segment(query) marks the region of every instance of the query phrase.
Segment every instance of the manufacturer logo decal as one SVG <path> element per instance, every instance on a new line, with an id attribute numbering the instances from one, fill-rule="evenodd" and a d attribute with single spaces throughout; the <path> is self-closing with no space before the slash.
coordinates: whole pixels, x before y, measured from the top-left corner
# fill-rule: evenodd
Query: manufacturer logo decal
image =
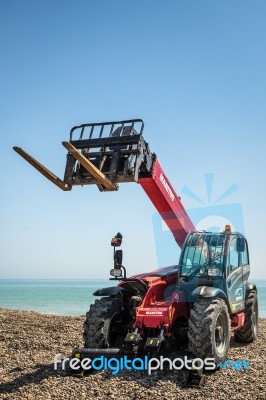
<path id="1" fill-rule="evenodd" d="M 148 315 L 161 315 L 164 313 L 160 311 L 146 311 L 145 314 Z"/>
<path id="2" fill-rule="evenodd" d="M 243 290 L 242 288 L 238 288 L 237 290 L 236 288 L 235 295 L 235 300 L 238 301 L 242 301 L 243 299 Z"/>
<path id="3" fill-rule="evenodd" d="M 166 191 L 169 195 L 170 198 L 173 202 L 175 199 L 175 197 L 173 192 L 167 182 L 162 173 L 161 173 L 159 178 L 164 187 Z"/>

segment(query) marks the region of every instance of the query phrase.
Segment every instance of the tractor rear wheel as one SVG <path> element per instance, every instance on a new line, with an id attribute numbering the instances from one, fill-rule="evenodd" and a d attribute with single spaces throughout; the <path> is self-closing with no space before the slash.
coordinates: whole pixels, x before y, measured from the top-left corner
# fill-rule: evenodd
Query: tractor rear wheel
<path id="1" fill-rule="evenodd" d="M 209 358 L 214 358 L 216 363 L 223 362 L 227 359 L 230 341 L 230 329 L 228 309 L 226 304 L 221 298 L 213 298 L 209 299 L 200 299 L 194 303 L 193 308 L 190 315 L 188 336 L 189 342 L 189 350 L 194 356 L 202 359 Z"/>
<path id="2" fill-rule="evenodd" d="M 245 301 L 245 319 L 243 327 L 240 329 L 235 331 L 234 337 L 236 342 L 248 343 L 253 342 L 257 339 L 258 333 L 258 305 L 257 294 L 255 290 L 251 290 L 248 295 Z"/>
<path id="3" fill-rule="evenodd" d="M 84 346 L 87 348 L 99 348 L 120 347 L 122 344 L 128 332 L 128 318 L 124 310 L 122 298 L 108 297 L 104 297 L 96 300 L 95 303 L 90 306 L 90 310 L 86 313 L 86 318 L 84 322 Z"/>

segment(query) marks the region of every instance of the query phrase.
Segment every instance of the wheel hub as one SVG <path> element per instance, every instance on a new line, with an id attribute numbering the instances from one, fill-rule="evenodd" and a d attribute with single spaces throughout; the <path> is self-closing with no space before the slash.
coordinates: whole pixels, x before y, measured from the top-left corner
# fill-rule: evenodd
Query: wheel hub
<path id="1" fill-rule="evenodd" d="M 223 317 L 221 314 L 216 321 L 215 334 L 215 341 L 217 352 L 221 354 L 222 353 L 223 353 L 226 343 L 226 337 L 224 327 L 224 322 Z"/>

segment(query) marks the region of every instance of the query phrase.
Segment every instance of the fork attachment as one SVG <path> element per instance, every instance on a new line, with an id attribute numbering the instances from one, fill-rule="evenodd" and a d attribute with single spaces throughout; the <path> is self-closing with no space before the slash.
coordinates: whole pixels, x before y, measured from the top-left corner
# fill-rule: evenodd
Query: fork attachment
<path id="1" fill-rule="evenodd" d="M 63 146 L 68 150 L 65 172 L 63 181 L 55 175 L 21 148 L 14 147 L 15 151 L 58 187 L 66 191 L 71 190 L 73 185 L 81 185 L 96 184 L 100 191 L 111 191 L 118 190 L 118 183 L 129 182 L 138 182 L 139 177 L 151 177 L 153 162 L 156 156 L 150 152 L 149 147 L 142 135 L 144 124 L 142 120 L 138 119 L 120 121 L 83 124 L 72 128 L 70 132 L 70 138 L 69 142 L 62 142 Z"/>

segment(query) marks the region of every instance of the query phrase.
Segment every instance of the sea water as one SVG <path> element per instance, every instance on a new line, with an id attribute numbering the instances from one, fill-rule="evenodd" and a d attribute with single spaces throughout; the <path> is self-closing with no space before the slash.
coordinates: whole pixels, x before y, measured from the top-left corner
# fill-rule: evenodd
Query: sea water
<path id="1" fill-rule="evenodd" d="M 74 316 L 85 315 L 89 308 L 90 304 L 96 300 L 93 294 L 97 289 L 113 285 L 111 280 L 101 280 L 0 280 L 0 307 L 21 310 L 29 310 L 47 314 L 63 315 L 68 316 Z"/>

